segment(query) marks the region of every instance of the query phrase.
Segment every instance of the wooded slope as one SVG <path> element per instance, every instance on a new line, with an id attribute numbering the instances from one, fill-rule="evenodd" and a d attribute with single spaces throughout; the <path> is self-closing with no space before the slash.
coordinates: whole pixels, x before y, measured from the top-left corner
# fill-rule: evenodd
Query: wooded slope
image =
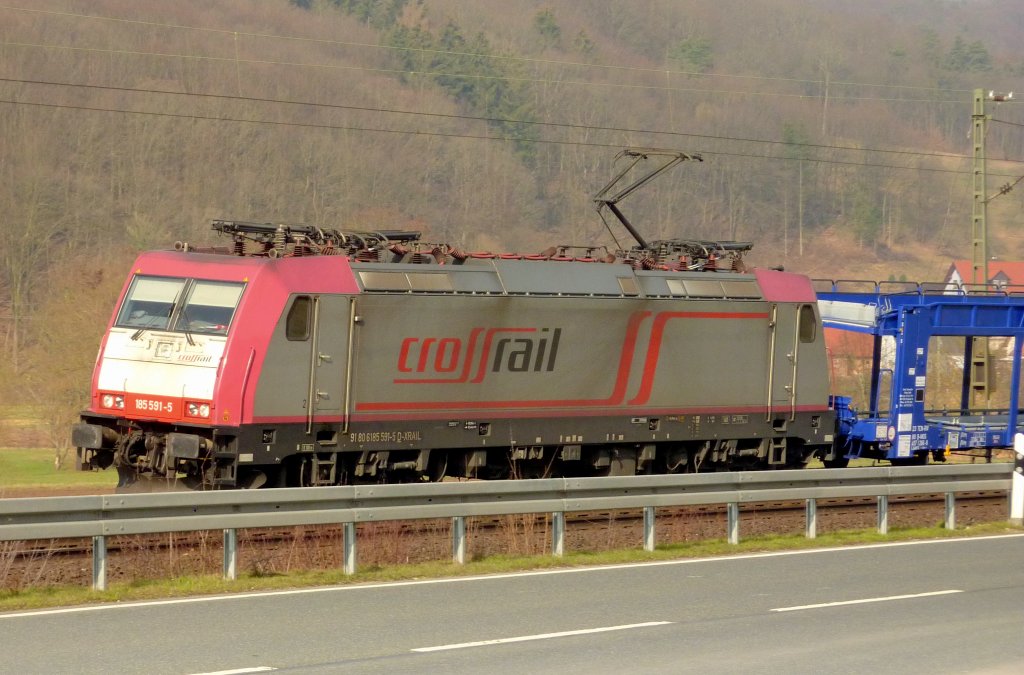
<path id="1" fill-rule="evenodd" d="M 952 258 L 970 256 L 972 90 L 979 88 L 1009 91 L 1024 81 L 1024 16 L 1014 0 L 794 1 L 606 0 L 237 0 L 161 2 L 154 0 L 39 0 L 0 7 L 0 341 L 2 398 L 72 409 L 81 404 L 99 335 L 134 252 L 183 240 L 205 243 L 211 218 L 301 222 L 351 229 L 409 228 L 469 249 L 541 250 L 552 244 L 617 245 L 594 212 L 591 197 L 616 172 L 615 153 L 627 146 L 668 148 L 703 155 L 633 195 L 622 206 L 648 238 L 740 239 L 756 242 L 754 261 L 832 277 L 938 276 Z M 1024 173 L 1024 107 L 989 104 L 989 194 Z M 992 253 L 1005 259 L 1024 256 L 1018 235 L 1023 193 L 1017 190 L 992 201 Z"/>

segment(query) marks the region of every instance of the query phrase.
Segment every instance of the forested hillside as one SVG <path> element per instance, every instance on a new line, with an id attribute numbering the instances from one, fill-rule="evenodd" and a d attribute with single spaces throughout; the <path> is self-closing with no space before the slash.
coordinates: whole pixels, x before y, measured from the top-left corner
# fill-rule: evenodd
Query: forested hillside
<path id="1" fill-rule="evenodd" d="M 390 228 L 423 229 L 426 238 L 474 249 L 541 250 L 553 244 L 616 244 L 593 210 L 591 198 L 616 171 L 615 156 L 623 147 L 655 147 L 701 154 L 704 161 L 686 163 L 629 198 L 622 207 L 648 238 L 738 239 L 756 242 L 753 261 L 831 277 L 940 277 L 952 257 L 970 257 L 972 91 L 977 88 L 1011 91 L 1024 85 L 1024 15 L 1017 0 L 748 0 L 736 3 L 719 0 L 217 0 L 17 0 L 0 8 L 0 397 L 53 408 L 55 435 L 64 434 L 63 417 L 83 403 L 100 333 L 135 252 L 184 240 L 206 244 L 211 218 L 298 222 L 358 230 Z M 1024 106 L 989 104 L 989 195 L 1024 175 Z M 1004 258 L 1024 257 L 1019 231 L 1024 193 L 1020 188 L 991 200 L 991 254 Z"/>

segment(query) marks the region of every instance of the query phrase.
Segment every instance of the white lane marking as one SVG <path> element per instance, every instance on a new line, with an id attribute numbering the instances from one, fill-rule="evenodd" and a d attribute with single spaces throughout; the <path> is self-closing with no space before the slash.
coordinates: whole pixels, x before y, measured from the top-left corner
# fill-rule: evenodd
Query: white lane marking
<path id="1" fill-rule="evenodd" d="M 946 590 L 920 593 L 871 598 L 815 604 L 777 608 L 770 609 L 773 612 L 785 612 L 830 607 L 871 603 L 945 595 L 965 592 L 962 590 L 950 589 Z"/>
<path id="2" fill-rule="evenodd" d="M 267 666 L 255 666 L 257 667 L 244 668 L 197 673 L 193 675 L 239 675 L 249 673 L 272 671 L 276 670 L 276 668 Z"/>
<path id="3" fill-rule="evenodd" d="M 952 543 L 973 542 L 1024 537 L 1024 534 L 1005 534 L 976 537 L 963 537 L 861 545 L 746 554 L 618 564 L 589 567 L 579 567 L 429 579 L 344 585 L 274 591 L 254 592 L 123 603 L 80 606 L 6 613 L 0 613 L 0 620 L 84 612 L 133 609 L 182 604 L 200 603 L 332 592 L 349 592 L 409 586 L 458 583 L 538 576 L 600 572 L 627 569 L 704 563 L 816 554 L 839 553 L 884 548 Z"/>
<path id="4" fill-rule="evenodd" d="M 624 630 L 672 624 L 670 621 L 655 621 L 642 623 L 585 629 L 514 637 L 494 639 L 411 649 L 412 652 L 432 652 L 476 647 L 500 644 L 513 643 L 573 636 Z"/>

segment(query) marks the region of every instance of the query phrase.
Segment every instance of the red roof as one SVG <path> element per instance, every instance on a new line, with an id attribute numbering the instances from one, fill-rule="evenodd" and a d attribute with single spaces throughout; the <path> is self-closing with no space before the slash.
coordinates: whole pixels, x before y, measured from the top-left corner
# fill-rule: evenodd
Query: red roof
<path id="1" fill-rule="evenodd" d="M 872 359 L 873 355 L 874 343 L 874 335 L 835 328 L 824 328 L 824 334 L 826 346 L 830 358 Z"/>
<path id="2" fill-rule="evenodd" d="M 1001 274 L 1006 278 L 1006 283 L 1012 285 L 1024 285 L 1024 261 L 1013 261 L 991 260 L 987 264 L 988 282 L 992 282 L 994 278 Z M 951 282 L 955 271 L 963 283 L 972 283 L 972 260 L 954 260 L 946 274 L 946 283 Z"/>

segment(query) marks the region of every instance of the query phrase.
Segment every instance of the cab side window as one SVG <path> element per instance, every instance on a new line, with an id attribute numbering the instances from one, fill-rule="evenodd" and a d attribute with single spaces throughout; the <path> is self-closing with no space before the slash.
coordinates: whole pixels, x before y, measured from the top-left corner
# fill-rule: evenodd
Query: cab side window
<path id="1" fill-rule="evenodd" d="M 810 343 L 814 341 L 816 336 L 816 323 L 814 311 L 811 305 L 801 305 L 799 309 L 798 322 L 799 340 L 803 343 Z"/>
<path id="2" fill-rule="evenodd" d="M 309 339 L 312 310 L 312 300 L 310 296 L 298 296 L 295 299 L 288 313 L 286 321 L 286 336 L 289 341 L 303 341 Z"/>

